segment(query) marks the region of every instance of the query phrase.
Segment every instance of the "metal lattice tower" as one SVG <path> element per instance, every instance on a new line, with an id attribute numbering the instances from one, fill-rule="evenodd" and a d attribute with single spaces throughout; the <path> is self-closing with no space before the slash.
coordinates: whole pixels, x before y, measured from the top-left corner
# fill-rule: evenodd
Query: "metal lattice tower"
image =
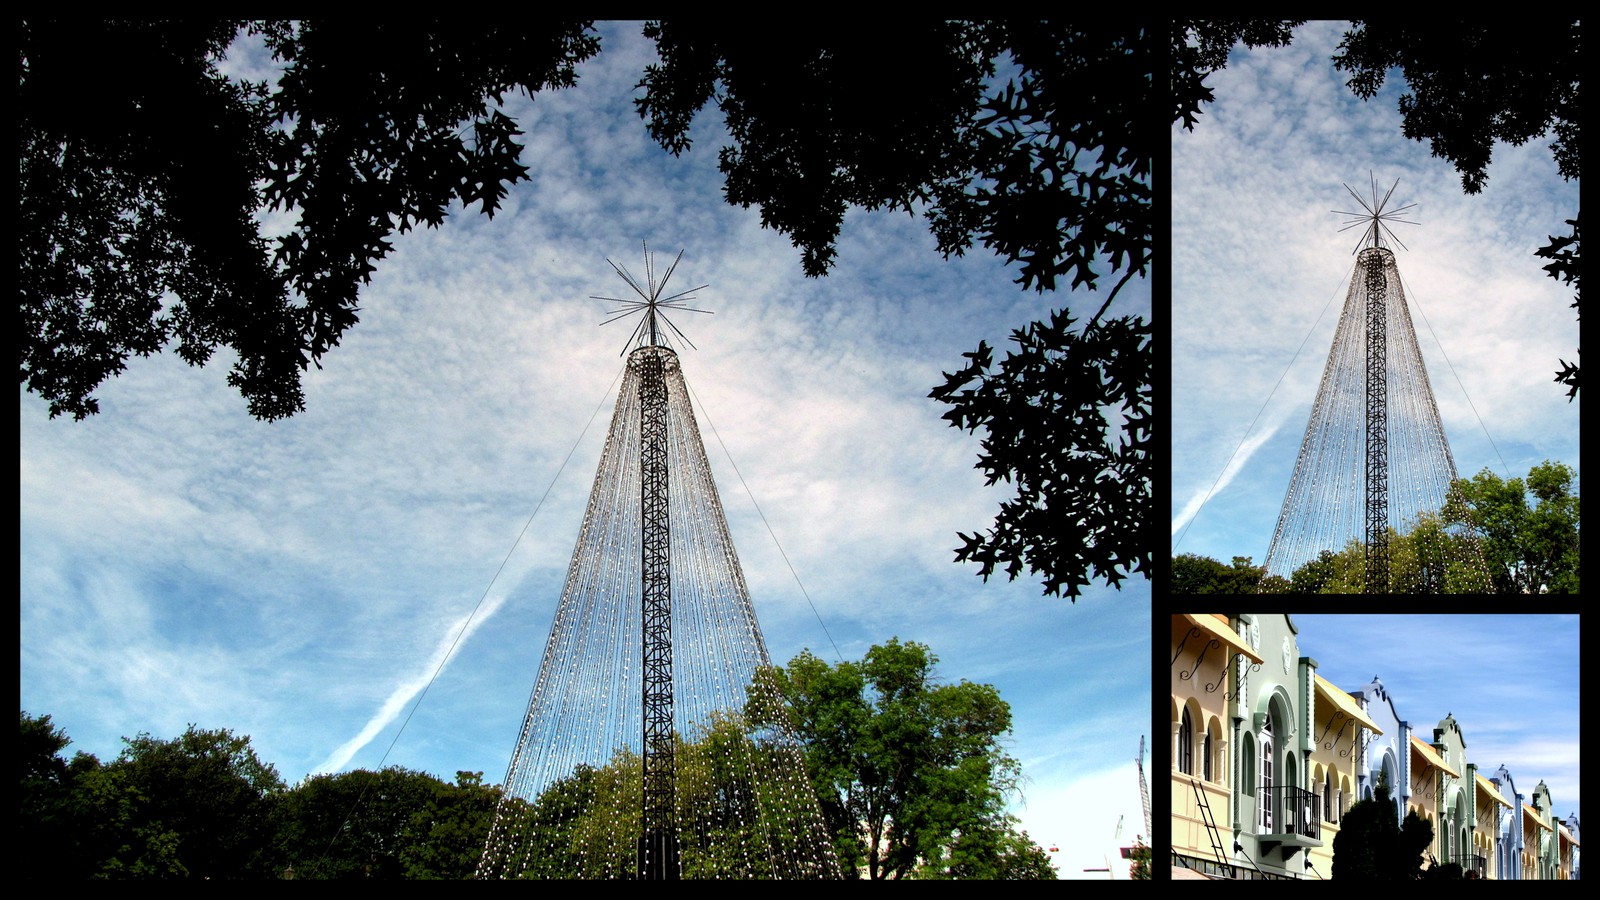
<path id="1" fill-rule="evenodd" d="M 691 292 L 661 298 L 676 263 L 658 280 L 647 256 L 647 283 L 616 269 L 644 301 L 617 301 L 645 314 L 633 334 L 624 379 L 561 597 L 478 873 L 479 878 L 828 878 L 840 872 L 778 688 L 708 464 L 676 352 L 666 344 L 668 332 L 684 337 L 663 315 Z"/>
<path id="2" fill-rule="evenodd" d="M 1374 183 L 1371 203 L 1350 191 L 1363 208 L 1346 225 L 1364 227 L 1347 296 L 1265 564 L 1264 588 L 1285 587 L 1272 576 L 1288 579 L 1298 568 L 1328 552 L 1348 560 L 1347 550 L 1360 546 L 1360 571 L 1334 572 L 1333 577 L 1356 593 L 1487 591 L 1489 581 L 1465 506 L 1451 491 L 1456 471 L 1415 334 L 1391 242 L 1404 248 L 1388 226 L 1412 207 L 1389 208 L 1393 187 L 1380 200 Z M 1418 535 L 1402 560 L 1391 552 L 1395 536 Z"/>

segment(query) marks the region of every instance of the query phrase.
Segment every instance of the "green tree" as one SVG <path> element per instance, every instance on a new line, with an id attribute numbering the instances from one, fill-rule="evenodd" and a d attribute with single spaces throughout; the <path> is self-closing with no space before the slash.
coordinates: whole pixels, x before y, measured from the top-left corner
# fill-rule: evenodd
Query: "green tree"
<path id="1" fill-rule="evenodd" d="M 440 222 L 453 201 L 493 214 L 508 186 L 527 177 L 516 123 L 495 108 L 506 92 L 568 87 L 600 44 L 586 23 L 544 22 L 507 27 L 412 20 L 358 24 L 335 21 L 162 23 L 24 20 L 21 32 L 20 379 L 58 414 L 83 418 L 99 409 L 92 392 L 136 355 L 148 356 L 175 342 L 180 357 L 197 366 L 225 347 L 238 357 L 228 378 L 260 419 L 282 418 L 304 408 L 300 377 L 357 322 L 358 291 L 388 252 L 393 232 Z M 1167 148 L 1152 110 L 1158 96 L 1147 32 L 1138 23 L 900 22 L 892 33 L 794 21 L 776 32 L 705 20 L 647 24 L 661 60 L 644 71 L 638 107 L 653 138 L 674 155 L 689 149 L 691 121 L 711 101 L 723 112 L 730 142 L 718 152 L 730 204 L 760 207 L 762 223 L 791 237 L 810 276 L 830 268 L 848 208 L 920 212 L 947 258 L 980 243 L 1016 266 L 1023 290 L 1098 289 L 1107 276 L 1117 279 L 1098 311 L 1080 326 L 1062 311 L 1020 330 L 1022 352 L 992 372 L 986 343 L 935 393 L 954 427 L 989 431 L 978 465 L 1019 488 L 988 532 L 964 536 L 956 557 L 1015 578 L 1026 565 L 1053 595 L 1149 569 L 1151 327 L 1142 317 L 1105 315 L 1121 289 L 1153 263 L 1152 161 Z M 284 68 L 273 84 L 224 78 L 217 64 L 241 31 L 259 36 Z M 106 82 L 81 69 L 81 59 L 140 75 Z M 294 222 L 285 235 L 263 235 L 264 212 Z M 93 92 L 97 114 L 82 115 L 78 99 Z"/>
<path id="2" fill-rule="evenodd" d="M 1388 581 L 1383 590 L 1394 593 L 1577 593 L 1580 586 L 1579 498 L 1572 490 L 1577 473 L 1568 466 L 1548 461 L 1532 468 L 1527 479 L 1502 480 L 1487 469 L 1470 479 L 1457 479 L 1445 509 L 1420 516 L 1403 535 L 1390 528 Z M 1339 551 L 1326 550 L 1294 571 L 1289 579 L 1264 579 L 1259 591 L 1337 594 L 1363 593 L 1366 586 L 1365 546 L 1355 539 Z M 1471 534 L 1464 526 L 1471 521 Z"/>
<path id="3" fill-rule="evenodd" d="M 947 844 L 936 849 L 935 854 L 922 860 L 911 877 L 927 880 L 1056 880 L 1059 875 L 1044 850 L 1029 838 L 1027 832 L 1018 828 L 1019 821 L 1013 816 L 1004 815 L 995 820 L 959 833 Z"/>
<path id="4" fill-rule="evenodd" d="M 20 773 L 20 858 L 41 861 L 54 857 L 53 849 L 69 838 L 72 831 L 65 814 L 70 791 L 68 762 L 59 754 L 72 742 L 64 731 L 54 726 L 49 715 L 32 717 L 24 709 L 20 714 L 20 753 L 18 758 Z M 49 862 L 30 867 L 25 871 L 42 875 L 49 872 L 60 872 L 59 862 Z"/>
<path id="5" fill-rule="evenodd" d="M 1377 589 L 1383 593 L 1426 594 L 1486 593 L 1490 588 L 1482 561 L 1481 544 L 1462 530 L 1458 509 L 1445 516 L 1431 513 L 1421 515 L 1404 535 L 1388 528 L 1388 562 L 1387 581 Z M 1260 593 L 1283 592 L 1334 594 L 1359 594 L 1367 591 L 1366 547 L 1360 540 L 1351 540 L 1341 551 L 1324 550 L 1294 571 L 1288 580 L 1263 581 Z"/>
<path id="6" fill-rule="evenodd" d="M 103 766 L 95 756 L 78 752 L 69 764 L 58 757 L 68 737 L 50 724 L 48 716 L 32 719 L 23 713 L 22 846 L 37 852 L 28 858 L 39 876 L 55 879 L 212 879 L 265 877 L 272 873 L 266 852 L 268 809 L 283 785 L 272 767 L 258 760 L 248 741 L 227 731 L 190 728 L 179 739 L 157 740 L 146 734 L 125 741 L 119 758 Z"/>
<path id="7" fill-rule="evenodd" d="M 1578 593 L 1580 585 L 1579 497 L 1574 490 L 1575 472 L 1571 467 L 1546 460 L 1530 470 L 1526 479 L 1503 480 L 1486 468 L 1469 480 L 1460 480 L 1455 483 L 1472 512 L 1472 518 L 1482 538 L 1483 555 L 1497 593 Z"/>
<path id="8" fill-rule="evenodd" d="M 1316 559 L 1307 562 L 1293 572 L 1291 576 L 1289 589 L 1297 593 L 1319 593 L 1329 586 L 1349 584 L 1350 577 L 1356 573 L 1351 571 L 1352 564 L 1348 557 L 1334 554 L 1331 550 L 1322 550 Z"/>
<path id="9" fill-rule="evenodd" d="M 1136 837 L 1134 845 L 1129 855 L 1131 861 L 1129 876 L 1131 880 L 1149 880 L 1151 876 L 1150 864 L 1152 855 L 1150 847 L 1144 844 L 1142 837 Z"/>
<path id="10" fill-rule="evenodd" d="M 176 880 L 190 877 L 190 872 L 181 856 L 184 836 L 154 815 L 152 798 L 133 782 L 129 770 L 115 763 L 88 767 L 74 783 L 74 819 L 84 828 L 77 840 L 82 867 L 72 875 L 83 878 L 129 880 Z"/>
<path id="11" fill-rule="evenodd" d="M 98 815 L 85 798 L 92 793 L 100 763 L 92 754 L 77 753 L 70 762 L 61 754 L 72 742 L 64 730 L 54 725 L 49 715 L 33 716 L 21 710 L 19 767 L 20 775 L 18 858 L 29 862 L 20 869 L 22 879 L 79 879 L 93 876 L 105 854 L 99 852 L 96 837 L 104 832 L 111 816 Z"/>
<path id="12" fill-rule="evenodd" d="M 284 794 L 273 810 L 274 865 L 279 873 L 291 868 L 296 879 L 399 879 L 406 874 L 402 854 L 416 842 L 412 821 L 435 803 L 443 782 L 425 773 L 394 766 L 377 771 L 361 770 L 312 776 Z"/>
<path id="13" fill-rule="evenodd" d="M 483 784 L 481 772 L 458 771 L 453 785 L 437 781 L 432 799 L 424 808 L 413 815 L 407 830 L 411 840 L 401 848 L 400 856 L 403 877 L 410 880 L 464 880 L 474 876 L 502 793 L 497 786 Z"/>
<path id="14" fill-rule="evenodd" d="M 782 879 L 835 877 L 838 871 L 826 857 L 828 837 L 817 817 L 816 798 L 797 748 L 791 742 L 776 740 L 767 718 L 760 722 L 733 713 L 714 716 L 706 729 L 694 740 L 679 739 L 674 752 L 674 814 L 681 873 L 685 879 Z M 622 748 L 605 767 L 582 766 L 543 789 L 531 804 L 516 803 L 500 811 L 501 845 L 495 848 L 495 873 L 512 879 L 625 879 L 637 877 L 637 844 L 642 828 L 643 777 L 641 756 Z"/>
<path id="15" fill-rule="evenodd" d="M 1409 89 L 1397 100 L 1406 138 L 1429 142 L 1432 155 L 1449 161 L 1461 176 L 1465 194 L 1481 192 L 1496 142 L 1518 145 L 1551 135 L 1550 151 L 1560 173 L 1566 180 L 1577 180 L 1581 167 L 1580 138 L 1581 20 L 1556 21 L 1528 16 L 1507 23 L 1463 19 L 1446 23 L 1391 19 L 1352 22 L 1332 60 L 1335 68 L 1350 75 L 1346 85 L 1364 101 L 1376 96 L 1391 72 L 1398 68 Z M 1173 118 L 1192 131 L 1201 105 L 1215 97 L 1204 85 L 1204 76 L 1225 66 L 1228 52 L 1240 40 L 1250 47 L 1286 45 L 1299 22 L 1260 23 L 1179 21 L 1172 24 L 1172 81 L 1176 102 Z M 1575 210 L 1570 237 L 1555 237 L 1535 255 L 1555 261 L 1544 267 L 1551 276 L 1574 286 L 1576 310 L 1581 292 L 1578 217 Z M 1568 387 L 1569 399 L 1576 399 L 1580 366 L 1563 360 L 1554 380 Z"/>
<path id="16" fill-rule="evenodd" d="M 128 822 L 133 833 L 142 836 L 151 848 L 172 853 L 173 865 L 162 862 L 152 867 L 143 859 L 127 864 L 128 874 L 167 877 L 179 873 L 194 879 L 231 879 L 273 876 L 268 852 L 270 806 L 285 788 L 274 767 L 258 759 L 247 736 L 236 736 L 228 730 L 204 730 L 191 725 L 181 737 L 165 741 L 143 734 L 125 741 L 124 751 L 103 769 L 114 795 L 118 790 L 127 796 L 117 802 L 129 803 Z"/>
<path id="17" fill-rule="evenodd" d="M 1212 558 L 1190 553 L 1184 553 L 1172 557 L 1170 569 L 1171 589 L 1174 594 L 1203 594 L 1207 593 L 1236 594 L 1254 594 L 1264 573 L 1264 567 L 1254 566 L 1250 557 L 1234 556 L 1230 567 Z"/>
<path id="18" fill-rule="evenodd" d="M 958 835 L 999 827 L 1004 821 L 1003 803 L 1019 779 L 1019 765 L 1005 753 L 1001 740 L 1010 732 L 1010 709 L 992 686 L 972 683 L 943 684 L 933 674 L 937 658 L 923 644 L 894 640 L 872 647 L 862 661 L 831 665 L 804 651 L 773 674 L 792 710 L 795 730 L 805 748 L 805 762 L 842 866 L 874 880 L 912 876 L 920 860 L 942 858 L 957 842 Z"/>

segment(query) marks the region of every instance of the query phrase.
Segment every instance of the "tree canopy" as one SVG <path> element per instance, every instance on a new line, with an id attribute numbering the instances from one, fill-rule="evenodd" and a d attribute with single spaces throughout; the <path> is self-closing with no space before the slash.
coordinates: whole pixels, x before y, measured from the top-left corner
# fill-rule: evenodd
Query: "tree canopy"
<path id="1" fill-rule="evenodd" d="M 690 148 L 689 127 L 696 114 L 713 99 L 726 119 L 730 141 L 718 156 L 730 204 L 761 207 L 764 224 L 792 237 L 808 275 L 822 275 L 833 263 L 835 242 L 847 207 L 920 212 L 927 218 L 942 254 L 961 254 L 977 240 L 1020 265 L 1019 284 L 1052 291 L 1060 279 L 1093 286 L 1105 271 L 1144 270 L 1153 255 L 1150 168 L 1156 137 L 1147 111 L 1152 98 L 1150 55 L 1141 25 L 927 21 L 897 24 L 893 35 L 873 28 L 839 29 L 832 23 L 790 23 L 781 35 L 754 42 L 745 25 L 696 20 L 650 23 L 644 33 L 656 41 L 662 63 L 647 67 L 637 105 L 655 140 L 674 155 Z M 1003 57 L 1016 73 L 996 91 L 987 84 Z"/>
<path id="2" fill-rule="evenodd" d="M 1456 482 L 1481 536 L 1484 556 L 1496 593 L 1579 593 L 1580 584 L 1580 499 L 1574 489 L 1576 473 L 1571 467 L 1547 460 L 1531 469 L 1527 477 L 1503 480 L 1486 468 L 1470 479 Z"/>
<path id="3" fill-rule="evenodd" d="M 21 381 L 50 403 L 51 414 L 81 418 L 99 411 L 93 392 L 105 379 L 123 372 L 130 355 L 149 356 L 173 342 L 184 361 L 201 366 L 223 347 L 238 356 L 228 377 L 258 419 L 279 419 L 304 409 L 301 373 L 334 347 L 358 318 L 359 290 L 391 247 L 390 236 L 421 224 L 440 225 L 450 203 L 477 204 L 492 217 L 508 186 L 527 177 L 515 122 L 492 108 L 507 92 L 571 86 L 576 65 L 599 49 L 586 23 L 554 21 L 506 27 L 403 18 L 377 23 L 100 20 L 29 20 L 22 22 L 19 84 L 21 148 L 19 255 Z M 218 65 L 241 32 L 259 35 L 284 70 L 275 84 L 246 82 L 223 76 Z M 267 212 L 294 223 L 279 235 L 266 231 Z M 86 95 L 97 99 L 91 113 L 81 103 Z"/>
<path id="4" fill-rule="evenodd" d="M 180 737 L 166 741 L 144 734 L 125 740 L 125 751 L 109 764 L 81 752 L 69 762 L 60 756 L 71 740 L 46 717 L 21 713 L 21 840 L 28 854 L 22 877 L 58 880 L 105 879 L 464 879 L 473 876 L 501 790 L 483 784 L 481 773 L 458 772 L 455 784 L 399 767 L 312 776 L 286 789 L 273 767 L 258 759 L 247 737 L 192 726 Z"/>
<path id="5" fill-rule="evenodd" d="M 360 770 L 311 776 L 285 793 L 273 807 L 273 860 L 278 873 L 298 879 L 464 879 L 473 876 L 501 791 L 483 784 L 481 773 L 459 771 L 454 785 L 425 773 L 392 766 L 379 771 Z"/>
<path id="6" fill-rule="evenodd" d="M 1379 593 L 1430 594 L 1487 593 L 1491 588 L 1479 538 L 1464 528 L 1458 511 L 1455 515 L 1423 514 L 1402 534 L 1392 527 L 1387 530 L 1388 567 L 1385 583 L 1375 589 Z M 1373 592 L 1368 586 L 1365 542 L 1354 539 L 1338 551 L 1323 549 L 1317 557 L 1302 564 L 1286 579 L 1278 575 L 1267 575 L 1260 583 L 1256 593 L 1287 593 L 1356 594 Z"/>
<path id="7" fill-rule="evenodd" d="M 258 419 L 281 419 L 305 408 L 301 379 L 359 319 L 359 294 L 399 231 L 440 224 L 453 202 L 493 215 L 509 187 L 528 177 L 520 128 L 500 107 L 506 94 L 572 87 L 580 64 L 601 49 L 589 23 L 540 20 L 508 27 L 411 20 L 356 25 L 335 21 L 148 22 L 27 20 L 22 23 L 19 281 L 21 304 L 20 380 L 57 414 L 81 419 L 99 411 L 95 390 L 130 362 L 171 346 L 190 365 L 203 365 L 222 349 L 234 359 L 228 378 Z M 1155 60 L 1140 24 L 988 21 L 902 23 L 890 31 L 794 23 L 753 36 L 750 26 L 697 20 L 647 23 L 661 61 L 645 68 L 635 103 L 651 135 L 673 155 L 690 150 L 690 124 L 708 103 L 723 113 L 729 142 L 718 151 L 729 204 L 759 207 L 762 223 L 791 237 L 807 275 L 821 276 L 834 264 L 837 238 L 849 208 L 922 214 L 946 258 L 981 244 L 1015 266 L 1023 289 L 1098 289 L 1108 275 L 1119 280 L 1077 334 L 1064 312 L 1032 324 L 1019 363 L 990 371 L 986 344 L 935 393 L 953 426 L 992 434 L 978 466 L 1020 488 L 989 531 L 965 536 L 956 558 L 980 564 L 980 574 L 1038 572 L 1049 595 L 1147 570 L 1150 325 L 1140 316 L 1105 316 L 1120 289 L 1154 262 L 1151 162 L 1165 147 L 1155 123 Z M 242 33 L 262 41 L 282 70 L 256 83 L 228 77 L 219 64 Z M 1011 421 L 1032 401 L 1061 422 L 1047 434 L 1025 431 Z M 135 76 L 106 80 L 80 67 L 85 57 Z M 86 115 L 77 99 L 91 93 L 101 101 Z M 1081 555 L 1062 551 L 1069 541 L 1091 548 Z"/>
<path id="8" fill-rule="evenodd" d="M 1397 822 L 1396 809 L 1387 783 L 1381 772 L 1372 798 L 1359 801 L 1348 809 L 1341 820 L 1339 833 L 1334 837 L 1332 879 L 1350 881 L 1382 881 L 1415 880 L 1423 877 L 1422 858 L 1433 838 L 1433 826 L 1413 811 L 1408 811 L 1403 822 Z"/>
<path id="9" fill-rule="evenodd" d="M 997 877 L 1000 872 L 1038 872 L 1031 842 L 1008 837 L 1013 824 L 1003 807 L 1020 774 L 1019 764 L 1005 753 L 1002 740 L 1010 730 L 1010 709 L 992 686 L 965 682 L 945 685 L 934 676 L 937 659 L 925 645 L 894 639 L 871 648 L 861 661 L 831 664 L 803 651 L 774 674 L 791 707 L 806 759 L 841 865 L 875 880 L 915 877 L 924 863 L 932 865 L 921 874 L 977 872 L 973 877 Z"/>
<path id="10" fill-rule="evenodd" d="M 1573 489 L 1576 472 L 1564 464 L 1547 461 L 1532 468 L 1527 478 L 1502 479 L 1485 469 L 1472 478 L 1453 481 L 1451 500 L 1441 512 L 1422 515 L 1403 535 L 1389 529 L 1389 580 L 1386 589 L 1396 593 L 1577 593 L 1580 586 L 1580 501 Z M 1365 585 L 1365 547 L 1359 540 L 1339 550 L 1325 549 L 1295 570 L 1288 579 L 1271 575 L 1260 582 L 1259 592 L 1330 593 L 1362 593 Z M 1178 592 L 1179 572 L 1203 586 L 1217 583 L 1216 575 L 1205 581 L 1194 576 L 1200 565 L 1190 560 L 1180 567 L 1178 557 L 1174 561 L 1174 590 Z"/>
<path id="11" fill-rule="evenodd" d="M 1254 593 L 1265 571 L 1264 567 L 1251 565 L 1251 557 L 1233 557 L 1231 565 L 1225 565 L 1214 559 L 1189 552 L 1172 557 L 1170 572 L 1171 591 L 1175 594 L 1203 594 L 1207 593 L 1238 594 Z"/>
<path id="12" fill-rule="evenodd" d="M 271 877 L 270 815 L 273 804 L 284 789 L 275 769 L 258 758 L 246 737 L 190 726 L 182 736 L 167 741 L 144 734 L 127 740 L 119 757 L 106 765 L 90 754 L 78 753 L 69 764 L 59 754 L 71 741 L 47 716 L 33 717 L 22 711 L 22 841 L 34 851 L 24 877 L 59 879 L 233 879 Z"/>
<path id="13" fill-rule="evenodd" d="M 1151 393 L 1154 337 L 1150 324 L 1135 316 L 1091 323 L 1075 332 L 1071 315 L 1060 311 L 1013 334 L 1018 349 L 994 368 L 991 348 L 985 343 L 965 355 L 970 362 L 930 395 L 955 407 L 943 417 L 965 431 L 987 430 L 977 464 L 992 485 L 1003 480 L 1015 484 L 1016 496 L 1003 502 L 992 528 L 986 532 L 961 535 L 956 559 L 978 563 L 985 580 L 999 568 L 1014 580 L 1025 568 L 1042 579 L 1045 593 L 1075 598 L 1096 578 L 1116 587 L 1126 575 L 1143 572 L 1148 579 L 1152 563 L 1152 544 L 1147 538 L 1154 469 L 1154 416 Z"/>

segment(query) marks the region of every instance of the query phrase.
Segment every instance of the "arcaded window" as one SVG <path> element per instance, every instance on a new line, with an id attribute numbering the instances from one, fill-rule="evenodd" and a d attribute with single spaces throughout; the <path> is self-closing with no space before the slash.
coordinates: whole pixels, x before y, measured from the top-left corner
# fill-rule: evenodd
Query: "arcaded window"
<path id="1" fill-rule="evenodd" d="M 1240 781 L 1240 787 L 1243 793 L 1253 797 L 1255 793 L 1255 745 L 1249 732 L 1244 732 L 1241 737 L 1242 743 L 1236 755 L 1241 764 Z"/>
<path id="2" fill-rule="evenodd" d="M 1262 735 L 1260 772 L 1261 778 L 1259 806 L 1260 812 L 1260 833 L 1267 834 L 1274 833 L 1274 797 L 1272 792 L 1274 772 L 1273 745 L 1270 732 L 1264 731 Z"/>
<path id="3" fill-rule="evenodd" d="M 1186 707 L 1182 710 L 1178 735 L 1178 767 L 1180 772 L 1184 774 L 1193 774 L 1193 765 L 1192 754 L 1193 750 L 1192 729 L 1192 721 L 1189 711 Z"/>

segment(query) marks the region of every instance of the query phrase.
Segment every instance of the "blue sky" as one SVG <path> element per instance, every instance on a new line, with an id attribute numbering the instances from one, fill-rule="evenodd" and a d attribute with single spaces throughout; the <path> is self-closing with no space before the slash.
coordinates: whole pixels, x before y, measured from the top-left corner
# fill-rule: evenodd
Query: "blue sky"
<path id="1" fill-rule="evenodd" d="M 609 418 L 627 326 L 597 327 L 609 306 L 587 298 L 626 290 L 605 259 L 641 271 L 643 240 L 661 255 L 687 250 L 677 275 L 714 314 L 680 321 L 700 349 L 684 352 L 683 367 L 704 416 L 701 427 L 772 659 L 785 663 L 802 649 L 853 659 L 892 636 L 929 644 L 946 679 L 993 683 L 1014 709 L 1013 753 L 1026 773 L 1024 827 L 1072 874 L 1109 847 L 1119 815 L 1130 838 L 1141 815 L 1132 756 L 1150 724 L 1150 588 L 1142 579 L 1090 591 L 1075 604 L 1042 596 L 1034 581 L 986 583 L 952 560 L 958 532 L 986 528 L 1004 494 L 974 469 L 979 439 L 950 428 L 927 393 L 982 339 L 1003 347 L 1012 331 L 1063 303 L 1093 312 L 1104 296 L 1024 293 L 990 253 L 943 261 L 922 222 L 902 215 L 849 213 L 833 275 L 806 280 L 787 238 L 760 228 L 758 211 L 727 206 L 715 166 L 721 123 L 714 111 L 696 122 L 696 148 L 676 161 L 653 144 L 632 108 L 633 87 L 654 52 L 634 26 L 603 26 L 604 50 L 581 70 L 577 88 L 510 103 L 526 135 L 532 180 L 515 187 L 494 221 L 474 212 L 399 238 L 362 297 L 361 322 L 306 380 L 307 411 L 280 423 L 255 422 L 225 380 L 229 358 L 192 370 L 171 354 L 138 361 L 98 391 L 102 414 L 84 422 L 49 421 L 45 404 L 20 389 L 20 700 L 24 711 L 51 715 L 81 750 L 113 758 L 127 735 L 177 736 L 189 723 L 246 734 L 291 784 L 316 771 L 401 765 L 449 778 L 459 768 L 502 779 L 544 645 Z M 730 455 L 810 596 L 806 601 L 729 461 Z M 1149 284 L 1134 281 L 1112 311 L 1149 312 Z M 471 616 L 471 625 L 414 713 L 411 708 Z"/>
<path id="2" fill-rule="evenodd" d="M 1487 775 L 1505 764 L 1520 791 L 1531 801 L 1533 788 L 1543 779 L 1550 791 L 1555 813 L 1561 820 L 1580 810 L 1579 623 L 1578 615 L 1431 615 L 1293 614 L 1301 655 L 1316 659 L 1319 674 L 1343 690 L 1354 691 L 1379 676 L 1393 698 L 1397 712 L 1423 740 L 1431 740 L 1433 728 L 1448 715 L 1455 715 L 1466 744 L 1466 758 Z"/>
<path id="3" fill-rule="evenodd" d="M 1347 22 L 1302 25 L 1288 48 L 1235 49 L 1226 68 L 1207 78 L 1218 100 L 1205 106 L 1194 132 L 1172 128 L 1172 553 L 1192 552 L 1228 562 L 1235 554 L 1264 562 L 1342 305 L 1360 229 L 1341 233 L 1346 219 L 1331 212 L 1354 208 L 1344 183 L 1368 195 L 1374 177 L 1384 191 L 1398 181 L 1393 203 L 1417 205 L 1394 230 L 1407 248 L 1396 251 L 1418 337 L 1458 473 L 1469 476 L 1487 467 L 1502 477 L 1521 477 L 1546 458 L 1579 468 L 1578 408 L 1552 380 L 1560 359 L 1577 360 L 1578 328 L 1571 292 L 1546 275 L 1534 254 L 1578 212 L 1578 184 L 1560 179 L 1545 139 L 1517 147 L 1497 145 L 1484 192 L 1467 197 L 1451 163 L 1431 157 L 1428 145 L 1403 138 L 1396 103 L 1405 83 L 1393 73 L 1380 96 L 1364 103 L 1353 96 L 1329 62 Z"/>

